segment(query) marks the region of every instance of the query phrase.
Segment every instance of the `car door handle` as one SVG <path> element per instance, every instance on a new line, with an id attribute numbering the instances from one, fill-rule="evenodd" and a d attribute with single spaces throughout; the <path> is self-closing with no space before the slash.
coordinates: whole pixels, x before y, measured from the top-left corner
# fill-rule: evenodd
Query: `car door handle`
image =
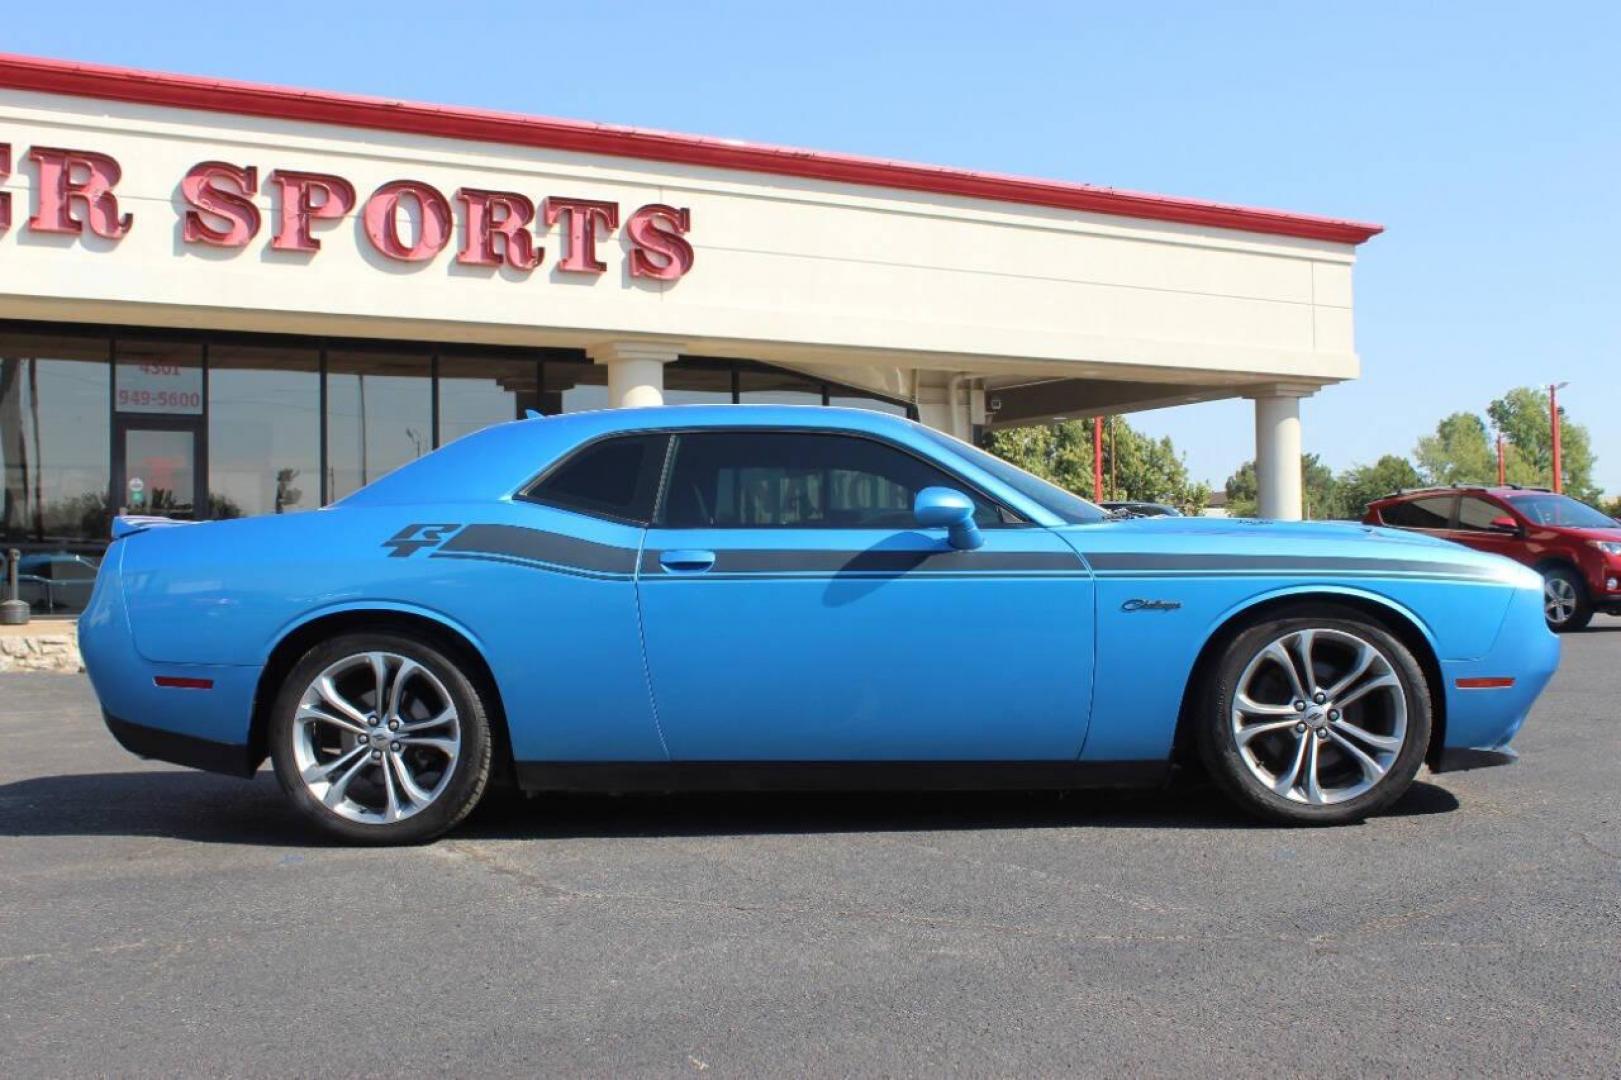
<path id="1" fill-rule="evenodd" d="M 716 557 L 715 552 L 702 550 L 679 549 L 661 552 L 659 559 L 660 565 L 666 572 L 682 574 L 693 574 L 706 572 L 715 565 Z"/>

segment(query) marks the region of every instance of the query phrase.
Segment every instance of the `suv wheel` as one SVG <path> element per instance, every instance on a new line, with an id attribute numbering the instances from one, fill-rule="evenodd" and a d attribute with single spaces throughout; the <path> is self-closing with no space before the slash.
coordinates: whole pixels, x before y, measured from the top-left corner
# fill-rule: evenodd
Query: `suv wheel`
<path id="1" fill-rule="evenodd" d="M 1583 580 L 1573 569 L 1563 566 L 1551 566 L 1544 569 L 1544 612 L 1549 627 L 1556 632 L 1578 631 L 1587 626 L 1593 614 Z"/>

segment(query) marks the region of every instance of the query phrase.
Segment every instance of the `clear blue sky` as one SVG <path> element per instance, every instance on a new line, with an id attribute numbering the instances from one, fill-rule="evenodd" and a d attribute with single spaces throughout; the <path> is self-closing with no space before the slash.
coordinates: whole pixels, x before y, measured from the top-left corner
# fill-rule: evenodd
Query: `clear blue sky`
<path id="1" fill-rule="evenodd" d="M 0 26 L 0 50 L 615 122 L 1073 180 L 1379 221 L 1389 230 L 1363 248 L 1357 271 L 1357 334 L 1365 374 L 1304 403 L 1306 445 L 1337 468 L 1405 451 L 1446 412 L 1477 409 L 1509 386 L 1568 379 L 1568 413 L 1593 431 L 1601 486 L 1621 493 L 1621 62 L 1621 6 L 1601 3 L 923 3 L 425 3 L 224 6 L 127 1 L 8 5 Z M 1250 406 L 1231 401 L 1139 415 L 1134 422 L 1177 439 L 1196 475 L 1219 484 L 1252 450 Z"/>

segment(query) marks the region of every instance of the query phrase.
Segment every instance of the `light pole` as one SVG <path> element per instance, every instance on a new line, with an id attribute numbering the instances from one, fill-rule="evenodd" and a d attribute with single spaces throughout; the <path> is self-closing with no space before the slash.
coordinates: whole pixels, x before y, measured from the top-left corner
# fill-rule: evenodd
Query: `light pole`
<path id="1" fill-rule="evenodd" d="M 1569 385 L 1568 381 L 1549 385 L 1550 401 L 1552 468 L 1552 488 L 1555 493 L 1562 493 L 1561 423 L 1557 399 L 1557 391 Z"/>
<path id="2" fill-rule="evenodd" d="M 1094 487 L 1094 501 L 1099 503 L 1103 502 L 1103 438 L 1102 434 L 1103 418 L 1099 416 L 1094 418 L 1093 431 L 1094 455 L 1093 471 Z"/>
<path id="3" fill-rule="evenodd" d="M 1504 436 L 1500 430 L 1496 435 L 1497 481 L 1499 487 L 1506 485 L 1506 470 Z"/>

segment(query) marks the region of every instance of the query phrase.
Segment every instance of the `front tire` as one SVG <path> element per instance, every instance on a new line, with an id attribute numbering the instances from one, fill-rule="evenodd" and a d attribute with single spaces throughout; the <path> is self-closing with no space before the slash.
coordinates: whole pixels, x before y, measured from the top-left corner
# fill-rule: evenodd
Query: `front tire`
<path id="1" fill-rule="evenodd" d="M 1196 735 L 1201 758 L 1217 785 L 1243 809 L 1270 822 L 1299 825 L 1334 825 L 1356 822 L 1389 806 L 1408 789 L 1422 762 L 1431 733 L 1431 700 L 1423 671 L 1409 650 L 1388 632 L 1350 609 L 1329 608 L 1273 619 L 1242 631 L 1226 647 L 1205 684 Z"/>
<path id="2" fill-rule="evenodd" d="M 272 764 L 280 785 L 299 812 L 323 830 L 354 843 L 414 844 L 437 837 L 462 821 L 478 802 L 490 778 L 492 752 L 488 711 L 476 687 L 449 656 L 417 637 L 387 631 L 345 634 L 311 649 L 291 671 L 274 704 L 269 731 Z"/>
<path id="3" fill-rule="evenodd" d="M 1594 614 L 1583 579 L 1574 569 L 1561 565 L 1554 565 L 1543 569 L 1544 587 L 1544 611 L 1549 628 L 1557 633 L 1581 630 L 1588 625 Z"/>

